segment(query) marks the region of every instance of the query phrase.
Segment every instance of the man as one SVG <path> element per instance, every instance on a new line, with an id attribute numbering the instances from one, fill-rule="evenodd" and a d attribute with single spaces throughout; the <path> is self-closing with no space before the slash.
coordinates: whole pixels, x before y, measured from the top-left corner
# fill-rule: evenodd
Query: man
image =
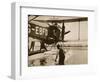
<path id="1" fill-rule="evenodd" d="M 55 62 L 57 59 L 59 55 L 59 59 L 58 62 L 59 60 L 58 65 L 64 65 L 64 63 L 65 57 L 64 52 L 60 45 L 58 43 L 57 48 L 59 51 L 59 52 L 56 56 Z"/>

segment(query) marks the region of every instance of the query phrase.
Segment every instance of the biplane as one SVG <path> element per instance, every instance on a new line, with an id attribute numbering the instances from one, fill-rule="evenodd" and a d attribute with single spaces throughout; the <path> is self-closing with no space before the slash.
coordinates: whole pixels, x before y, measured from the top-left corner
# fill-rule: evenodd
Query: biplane
<path id="1" fill-rule="evenodd" d="M 43 47 L 46 51 L 46 48 L 44 44 L 51 45 L 51 44 L 55 44 L 55 45 L 59 42 L 64 42 L 64 36 L 72 31 L 69 31 L 71 30 L 65 31 L 66 26 L 65 28 L 65 23 L 68 22 L 82 21 L 87 20 L 87 17 L 69 17 L 71 18 L 64 16 L 66 17 L 62 16 L 64 17 L 60 16 L 50 16 L 34 15 L 28 15 L 28 37 L 35 38 L 33 39 L 38 39 L 41 43 L 42 46 L 40 47 Z M 29 51 L 29 55 L 32 55 L 38 53 L 44 52 L 45 51 L 41 51 L 41 49 L 37 51 L 30 51 L 30 48 Z M 59 26 L 58 23 L 61 23 L 62 25 L 63 26 Z M 32 43 L 33 45 L 34 48 L 34 42 Z"/>

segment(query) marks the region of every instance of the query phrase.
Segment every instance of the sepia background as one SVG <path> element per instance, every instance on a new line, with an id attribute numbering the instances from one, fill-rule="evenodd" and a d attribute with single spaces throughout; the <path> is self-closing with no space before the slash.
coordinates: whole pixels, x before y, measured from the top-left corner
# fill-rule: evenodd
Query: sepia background
<path id="1" fill-rule="evenodd" d="M 57 63 L 56 61 L 55 63 L 56 53 L 57 55 L 57 50 L 56 45 L 52 44 L 48 45 L 46 43 L 46 47 L 48 51 L 46 51 L 42 52 L 44 53 L 39 52 L 40 51 L 41 40 L 40 38 L 47 36 L 47 35 L 43 33 L 47 33 L 49 25 L 52 25 L 52 22 L 56 22 L 60 31 L 61 32 L 62 32 L 63 24 L 65 28 L 65 30 L 64 28 L 65 32 L 70 31 L 70 33 L 64 35 L 64 38 L 62 42 L 62 40 L 61 33 L 60 34 L 60 38 L 61 40 L 56 43 L 62 45 L 63 49 L 66 53 L 65 54 L 65 62 L 64 60 L 65 65 L 80 64 L 88 64 L 88 18 L 86 17 L 82 17 L 66 16 L 46 16 L 32 15 L 28 15 L 28 28 L 31 28 L 32 31 L 35 31 L 30 34 L 33 34 L 31 38 L 29 35 L 28 40 L 29 40 L 28 42 L 28 46 L 30 50 L 31 53 L 32 51 L 32 49 L 30 49 L 32 42 L 35 42 L 34 47 L 33 53 L 34 52 L 38 51 L 38 52 L 40 53 L 32 54 L 28 54 L 28 61 L 29 67 L 32 66 L 41 66 L 41 64 L 40 64 L 42 59 L 46 61 L 47 62 L 43 65 L 56 65 Z M 40 30 L 39 31 L 36 35 L 36 29 Z M 29 32 L 30 33 L 30 29 Z M 37 37 L 38 35 L 38 39 Z"/>

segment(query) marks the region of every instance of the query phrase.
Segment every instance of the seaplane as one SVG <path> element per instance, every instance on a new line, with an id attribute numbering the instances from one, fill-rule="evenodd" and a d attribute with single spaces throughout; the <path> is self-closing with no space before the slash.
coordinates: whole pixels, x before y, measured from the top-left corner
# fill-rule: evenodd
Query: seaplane
<path id="1" fill-rule="evenodd" d="M 88 19 L 85 17 L 74 17 L 74 20 L 73 17 L 55 16 L 51 16 L 35 15 L 28 15 L 28 37 L 30 37 L 34 39 L 36 39 L 40 41 L 42 46 L 44 46 L 45 50 L 42 51 L 41 49 L 36 51 L 30 51 L 30 49 L 28 49 L 28 55 L 31 56 L 29 55 L 34 55 L 38 53 L 42 53 L 43 52 L 48 51 L 44 45 L 45 44 L 50 45 L 54 44 L 55 45 L 59 42 L 64 42 L 64 36 L 72 31 L 69 31 L 71 30 L 65 31 L 66 26 L 65 28 L 65 23 L 68 22 L 72 22 L 86 20 Z M 59 23 L 62 25 L 57 24 Z"/>

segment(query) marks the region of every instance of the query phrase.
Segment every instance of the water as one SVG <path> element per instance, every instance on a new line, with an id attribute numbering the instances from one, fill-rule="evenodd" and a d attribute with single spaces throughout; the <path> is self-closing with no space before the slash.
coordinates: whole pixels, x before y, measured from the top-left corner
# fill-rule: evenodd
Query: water
<path id="1" fill-rule="evenodd" d="M 67 65 L 75 65 L 84 64 L 88 64 L 88 51 L 87 47 L 66 47 L 64 48 L 65 54 L 65 59 L 64 64 Z M 46 53 L 38 54 L 34 55 L 29 57 L 29 63 L 28 61 L 29 65 L 30 66 L 46 66 L 57 65 L 58 61 L 56 63 L 55 61 L 56 55 L 58 51 L 56 49 L 54 50 L 53 48 L 53 50 L 45 52 Z"/>
<path id="2" fill-rule="evenodd" d="M 70 55 L 69 53 L 70 57 L 69 58 L 65 60 L 65 64 L 87 64 L 88 62 L 88 55 L 87 50 L 79 50 L 75 49 L 77 50 L 71 50 L 69 51 Z M 66 55 L 67 55 L 67 54 L 66 53 Z M 67 58 L 67 57 L 66 56 L 66 58 Z"/>

